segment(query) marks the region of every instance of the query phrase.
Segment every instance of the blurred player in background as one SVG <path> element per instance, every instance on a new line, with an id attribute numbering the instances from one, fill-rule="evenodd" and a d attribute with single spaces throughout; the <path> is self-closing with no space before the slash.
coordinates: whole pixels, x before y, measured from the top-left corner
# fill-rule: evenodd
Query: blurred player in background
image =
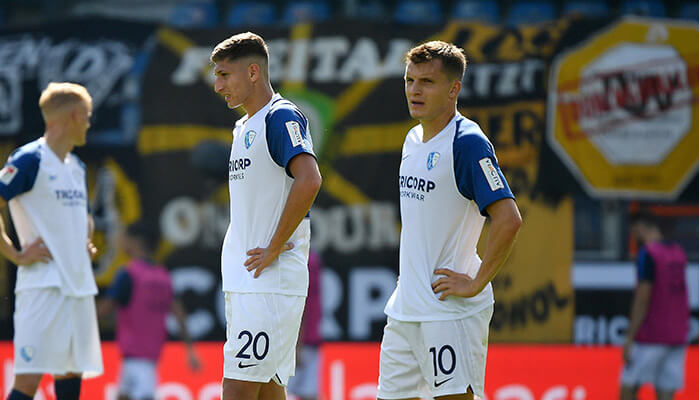
<path id="1" fill-rule="evenodd" d="M 230 224 L 224 240 L 221 263 L 226 308 L 227 338 L 224 348 L 223 400 L 283 399 L 288 379 L 294 373 L 296 345 L 308 287 L 308 259 L 310 239 L 309 210 L 320 188 L 321 178 L 314 153 L 307 119 L 295 105 L 274 92 L 269 81 L 267 45 L 260 36 L 247 32 L 230 37 L 217 45 L 211 55 L 215 76 L 215 91 L 223 97 L 230 109 L 242 106 L 247 114 L 235 123 L 229 165 Z"/>
<path id="2" fill-rule="evenodd" d="M 400 243 L 399 282 L 385 309 L 388 319 L 381 346 L 378 397 L 382 399 L 416 398 L 426 394 L 438 398 L 447 396 L 451 399 L 473 399 L 475 395 L 483 397 L 489 322 L 492 316 L 494 299 L 491 282 L 507 258 L 521 223 L 521 218 L 512 193 L 498 165 L 493 147 L 478 125 L 462 116 L 456 106 L 467 61 L 461 49 L 449 43 L 433 41 L 412 48 L 406 56 L 405 89 L 410 115 L 420 123 L 408 132 L 402 151 L 399 180 L 402 229 Z M 483 261 L 475 251 L 486 216 L 490 217 L 490 229 Z"/>
<path id="3" fill-rule="evenodd" d="M 88 200 L 85 165 L 71 152 L 75 146 L 84 145 L 92 111 L 92 98 L 83 86 L 70 83 L 50 83 L 40 96 L 39 104 L 46 126 L 44 136 L 14 151 L 0 173 L 0 203 L 3 207 L 7 201 L 22 251 L 17 251 L 7 235 L 2 217 L 0 220 L 0 253 L 18 266 L 14 320 L 14 385 L 8 400 L 32 399 L 44 373 L 52 374 L 55 379 L 55 392 L 58 400 L 77 400 L 80 394 L 82 377 L 99 376 L 103 371 L 102 360 L 94 297 L 97 292 L 90 258 L 96 251 L 91 242 L 93 223 L 88 211 Z"/>
<path id="4" fill-rule="evenodd" d="M 676 391 L 684 387 L 684 375 L 689 329 L 690 312 L 686 279 L 687 256 L 679 244 L 664 240 L 659 224 L 654 216 L 646 212 L 640 212 L 631 216 L 631 236 L 641 244 L 637 261 L 637 285 L 633 299 L 626 339 L 623 348 L 624 367 L 621 377 L 621 400 L 634 400 L 641 384 L 648 383 L 654 386 L 659 400 L 672 400 Z"/>
<path id="5" fill-rule="evenodd" d="M 319 348 L 322 341 L 320 332 L 321 308 L 321 277 L 322 267 L 320 257 L 314 252 L 310 250 L 308 263 L 309 277 L 309 286 L 306 304 L 303 315 L 297 348 L 297 366 L 295 375 L 289 380 L 288 391 L 302 400 L 314 400 L 318 398 L 319 384 L 318 380 L 319 370 Z"/>
<path id="6" fill-rule="evenodd" d="M 152 254 L 157 244 L 157 236 L 151 227 L 143 222 L 137 222 L 127 227 L 120 241 L 120 246 L 131 259 L 129 263 L 117 276 L 98 305 L 99 316 L 103 317 L 111 314 L 117 309 L 117 320 L 116 339 L 123 358 L 119 388 L 119 400 L 154 400 L 157 383 L 157 363 L 163 347 L 167 339 L 166 320 L 167 315 L 172 312 L 178 323 L 179 333 L 187 348 L 187 360 L 190 367 L 196 371 L 200 366 L 198 357 L 194 350 L 187 328 L 185 310 L 181 303 L 174 298 L 172 284 L 167 269 L 152 262 Z"/>

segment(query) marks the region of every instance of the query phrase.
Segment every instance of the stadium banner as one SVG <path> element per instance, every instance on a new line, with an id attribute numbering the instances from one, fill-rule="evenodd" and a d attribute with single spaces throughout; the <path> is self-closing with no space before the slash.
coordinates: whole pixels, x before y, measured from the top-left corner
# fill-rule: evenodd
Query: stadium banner
<path id="1" fill-rule="evenodd" d="M 489 349 L 485 388 L 486 400 L 590 400 L 618 398 L 618 380 L 621 369 L 621 349 L 615 347 L 490 345 Z M 376 396 L 380 343 L 337 342 L 324 344 L 321 349 L 320 400 L 375 400 Z M 200 371 L 190 371 L 186 364 L 186 349 L 181 343 L 171 342 L 164 349 L 158 366 L 159 380 L 155 396 L 160 400 L 220 400 L 223 342 L 208 342 L 194 344 L 202 363 Z M 116 400 L 121 359 L 118 349 L 113 342 L 105 342 L 102 346 L 105 375 L 83 381 L 81 398 L 94 400 Z M 699 381 L 690 378 L 699 375 L 699 347 L 691 346 L 687 354 L 685 389 L 676 393 L 676 400 L 695 399 L 699 394 Z M 13 373 L 11 342 L 0 342 L 0 396 L 5 397 L 11 388 Z M 35 397 L 38 400 L 55 400 L 52 379 L 46 375 Z M 652 389 L 645 387 L 639 392 L 639 400 L 655 399 Z"/>
<path id="2" fill-rule="evenodd" d="M 488 350 L 485 385 L 485 400 L 591 400 L 619 398 L 619 380 L 622 364 L 621 348 L 617 347 L 552 346 L 490 345 Z M 323 346 L 321 374 L 322 379 L 321 394 L 325 400 L 367 400 L 376 398 L 379 363 L 380 344 L 375 343 L 330 343 Z M 675 399 L 695 399 L 699 394 L 699 381 L 690 378 L 699 374 L 699 347 L 691 346 L 688 352 L 685 373 L 685 390 L 676 392 Z M 639 400 L 655 399 L 654 390 L 644 386 L 639 392 Z"/>
<path id="3" fill-rule="evenodd" d="M 465 49 L 470 62 L 459 98 L 459 111 L 479 123 L 494 144 L 500 164 L 516 196 L 525 221 L 516 246 L 494 284 L 496 303 L 491 331 L 494 342 L 572 342 L 575 298 L 569 278 L 573 255 L 573 206 L 569 196 L 557 202 L 547 202 L 546 194 L 567 183 L 555 179 L 562 169 L 542 163 L 550 153 L 547 137 L 547 82 L 553 59 L 567 49 L 572 49 L 615 21 L 572 18 L 514 28 L 455 22 L 439 27 L 414 27 L 409 30 L 393 25 L 336 21 L 321 24 L 259 29 L 270 48 L 270 76 L 274 89 L 298 104 L 311 122 L 311 132 L 324 180 L 322 190 L 311 213 L 312 247 L 324 259 L 322 335 L 330 341 L 380 341 L 385 320 L 383 308 L 396 284 L 400 226 L 397 174 L 404 135 L 413 125 L 404 100 L 404 53 L 417 43 L 432 39 L 452 41 Z M 189 331 L 196 340 L 223 340 L 225 321 L 220 274 L 220 249 L 228 223 L 228 158 L 232 126 L 242 112 L 228 110 L 222 98 L 213 92 L 213 76 L 209 56 L 213 46 L 233 33 L 228 29 L 179 30 L 162 26 L 152 30 L 146 57 L 140 57 L 138 80 L 142 85 L 137 97 L 140 129 L 131 147 L 98 149 L 90 145 L 77 151 L 87 162 L 91 204 L 98 221 L 96 275 L 100 288 L 107 287 L 127 257 L 115 248 L 120 226 L 142 218 L 158 229 L 162 238 L 155 258 L 170 267 L 175 291 L 189 308 Z M 11 339 L 11 304 L 2 304 L 0 338 Z M 25 96 L 22 115 L 36 115 L 35 100 Z M 8 293 L 11 299 L 12 268 L 5 270 Z M 0 143 L 5 155 L 17 141 Z M 131 94 L 122 79 L 114 86 Z M 106 106 L 125 98 L 107 96 Z M 176 326 L 172 320 L 168 327 L 173 334 Z"/>
<path id="4" fill-rule="evenodd" d="M 138 124 L 139 75 L 145 66 L 143 62 L 137 62 L 141 53 L 146 47 L 147 39 L 154 33 L 156 25 L 97 18 L 85 18 L 40 25 L 26 25 L 21 27 L 0 29 L 0 138 L 5 137 L 21 144 L 34 139 L 43 133 L 44 127 L 38 104 L 39 95 L 49 82 L 60 82 L 67 81 L 81 84 L 86 87 L 93 99 L 93 110 L 89 140 L 90 144 L 124 145 L 134 138 Z"/>
<path id="5" fill-rule="evenodd" d="M 699 56 L 695 43 L 699 33 L 699 24 L 690 21 L 644 19 L 628 17 L 620 20 L 594 34 L 582 43 L 557 55 L 551 70 L 548 101 L 548 139 L 550 144 L 592 198 L 675 199 L 693 178 L 699 165 L 696 148 L 699 148 L 699 104 L 696 99 L 699 91 Z"/>
<path id="6" fill-rule="evenodd" d="M 497 302 L 493 341 L 545 341 L 570 342 L 575 301 L 568 277 L 573 251 L 569 244 L 550 249 L 544 244 L 556 240 L 572 243 L 572 203 L 568 200 L 552 206 L 533 194 L 539 170 L 539 149 L 545 140 L 547 67 L 565 40 L 576 43 L 574 32 L 594 30 L 601 22 L 563 19 L 551 23 L 508 29 L 478 24 L 450 23 L 442 27 L 415 27 L 408 30 L 393 25 L 340 22 L 258 30 L 270 48 L 270 77 L 275 90 L 300 105 L 311 121 L 311 132 L 325 182 L 312 213 L 312 248 L 321 255 L 325 265 L 323 276 L 323 335 L 327 340 L 379 341 L 386 318 L 382 310 L 396 283 L 400 221 L 396 178 L 404 135 L 416 123 L 410 119 L 404 99 L 404 53 L 415 44 L 432 39 L 450 40 L 465 48 L 471 62 L 458 100 L 461 113 L 479 122 L 495 146 L 499 161 L 522 207 L 525 223 L 512 257 L 495 286 Z M 178 289 L 195 302 L 198 321 L 207 320 L 200 339 L 222 339 L 224 322 L 219 291 L 219 250 L 226 227 L 226 157 L 217 158 L 230 143 L 231 127 L 241 113 L 231 111 L 213 90 L 213 76 L 208 58 L 214 45 L 231 35 L 231 30 L 178 30 L 160 27 L 145 77 L 141 104 L 143 125 L 138 142 L 142 168 L 139 186 L 144 216 L 160 227 L 165 240 L 160 255 L 182 284 Z"/>

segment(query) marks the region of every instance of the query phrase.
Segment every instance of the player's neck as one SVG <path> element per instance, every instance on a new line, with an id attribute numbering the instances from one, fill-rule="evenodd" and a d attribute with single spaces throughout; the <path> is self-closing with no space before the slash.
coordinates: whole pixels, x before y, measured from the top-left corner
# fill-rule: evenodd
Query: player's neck
<path id="1" fill-rule="evenodd" d="M 247 114 L 250 118 L 266 105 L 270 101 L 274 94 L 274 92 L 271 86 L 268 82 L 264 84 L 252 92 L 248 99 L 243 103 L 243 107 Z"/>
<path id="2" fill-rule="evenodd" d="M 69 141 L 65 139 L 67 135 L 65 132 L 61 132 L 60 128 L 56 127 L 48 127 L 44 135 L 45 140 L 48 146 L 59 159 L 64 162 L 68 154 L 74 147 Z"/>
<path id="3" fill-rule="evenodd" d="M 426 120 L 420 120 L 423 130 L 422 142 L 425 143 L 432 139 L 444 129 L 454 117 L 457 109 L 453 109 L 449 109 L 449 111 L 443 113 L 432 119 Z"/>

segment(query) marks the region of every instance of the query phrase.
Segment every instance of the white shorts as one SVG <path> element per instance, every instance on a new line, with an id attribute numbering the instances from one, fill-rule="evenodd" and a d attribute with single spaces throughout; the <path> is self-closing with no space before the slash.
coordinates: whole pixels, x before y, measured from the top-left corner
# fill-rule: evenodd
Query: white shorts
<path id="1" fill-rule="evenodd" d="M 148 399 L 153 400 L 155 399 L 156 386 L 157 382 L 156 362 L 150 359 L 134 358 L 125 358 L 122 363 L 119 386 L 119 394 L 128 396 L 132 400 L 144 400 Z"/>
<path id="2" fill-rule="evenodd" d="M 319 375 L 319 351 L 317 346 L 304 346 L 301 350 L 299 365 L 294 376 L 290 380 L 288 386 L 288 392 L 302 398 L 318 398 Z"/>
<path id="3" fill-rule="evenodd" d="M 631 361 L 624 366 L 621 377 L 622 386 L 639 386 L 645 383 L 650 383 L 657 389 L 665 391 L 675 391 L 684 388 L 684 374 L 686 355 L 686 346 L 682 345 L 676 346 L 667 345 L 634 343 L 631 350 Z"/>
<path id="4" fill-rule="evenodd" d="M 20 290 L 16 295 L 14 318 L 14 374 L 28 374 L 45 373 L 59 375 L 70 373 L 82 373 L 85 379 L 103 374 L 103 367 L 94 296 L 74 297 L 64 296 L 57 287 Z"/>
<path id="5" fill-rule="evenodd" d="M 493 305 L 465 319 L 428 322 L 404 322 L 388 318 L 381 346 L 378 393 L 379 398 L 388 399 L 411 398 L 425 396 L 440 396 L 466 393 L 470 386 L 476 396 L 483 397 L 489 324 L 493 311 Z"/>
<path id="6" fill-rule="evenodd" d="M 299 296 L 265 293 L 243 293 L 225 292 L 225 305 L 227 325 L 226 332 L 227 340 L 224 346 L 224 366 L 223 377 L 230 379 L 266 383 L 272 380 L 282 386 L 286 386 L 295 369 L 295 351 L 306 298 Z"/>

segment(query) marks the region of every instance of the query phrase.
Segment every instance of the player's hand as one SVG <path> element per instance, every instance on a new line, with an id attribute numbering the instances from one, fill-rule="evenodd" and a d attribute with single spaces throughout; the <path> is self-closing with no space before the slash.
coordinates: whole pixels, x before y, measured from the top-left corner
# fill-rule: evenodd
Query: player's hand
<path id="1" fill-rule="evenodd" d="M 88 239 L 87 246 L 88 253 L 90 257 L 91 260 L 93 260 L 98 251 L 97 247 L 94 244 L 91 239 Z"/>
<path id="2" fill-rule="evenodd" d="M 275 261 L 282 252 L 292 249 L 295 245 L 288 241 L 281 249 L 263 248 L 258 247 L 250 250 L 246 253 L 249 257 L 244 264 L 248 271 L 253 271 L 255 269 L 254 278 L 258 278 L 264 269 L 268 267 L 271 263 Z"/>
<path id="3" fill-rule="evenodd" d="M 450 295 L 462 297 L 471 297 L 475 296 L 483 290 L 477 282 L 466 274 L 459 273 L 449 269 L 443 268 L 439 268 L 434 271 L 434 274 L 439 275 L 445 275 L 445 277 L 439 278 L 432 285 L 433 293 L 441 293 L 440 300 L 445 300 Z"/>
<path id="4" fill-rule="evenodd" d="M 631 353 L 632 343 L 630 340 L 626 340 L 623 345 L 623 360 L 624 364 L 629 364 L 631 361 Z"/>
<path id="5" fill-rule="evenodd" d="M 193 347 L 190 346 L 188 349 L 188 364 L 191 370 L 195 371 L 196 372 L 200 370 L 201 368 L 201 362 Z"/>
<path id="6" fill-rule="evenodd" d="M 21 252 L 18 253 L 17 259 L 12 261 L 17 265 L 22 265 L 24 266 L 33 264 L 37 262 L 41 262 L 46 263 L 53 259 L 48 249 L 41 238 L 38 238 L 37 240 L 23 248 Z"/>

